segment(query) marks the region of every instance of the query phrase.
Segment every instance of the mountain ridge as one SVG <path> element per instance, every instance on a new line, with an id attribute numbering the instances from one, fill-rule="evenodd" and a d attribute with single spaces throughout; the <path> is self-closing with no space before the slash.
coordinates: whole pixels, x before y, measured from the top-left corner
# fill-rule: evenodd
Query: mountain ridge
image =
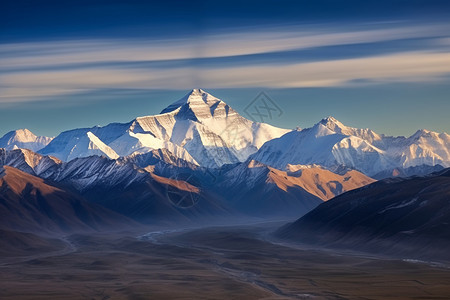
<path id="1" fill-rule="evenodd" d="M 332 116 L 328 116 L 309 128 L 293 130 L 279 128 L 263 123 L 254 122 L 243 117 L 222 100 L 200 89 L 193 89 L 180 99 L 167 106 L 160 114 L 138 117 L 126 123 L 112 123 L 102 126 L 75 129 L 62 132 L 56 138 L 45 138 L 47 145 L 23 145 L 18 142 L 21 138 L 11 139 L 12 133 L 0 139 L 5 149 L 25 147 L 36 149 L 40 154 L 53 156 L 63 161 L 94 155 L 103 155 L 110 158 L 126 157 L 135 154 L 143 154 L 159 149 L 167 149 L 175 156 L 195 165 L 208 168 L 217 168 L 229 164 L 243 163 L 250 158 L 281 170 L 286 170 L 288 165 L 303 165 L 316 164 L 331 170 L 354 169 L 362 172 L 371 177 L 400 176 L 413 173 L 424 174 L 432 167 L 437 170 L 439 165 L 445 168 L 450 166 L 450 135 L 421 129 L 408 137 L 396 137 L 379 134 L 368 128 L 363 129 L 347 126 Z M 31 137 L 31 141 L 38 139 L 30 132 L 23 130 L 22 135 Z M 17 130 L 15 136 L 21 136 Z"/>
<path id="2" fill-rule="evenodd" d="M 224 102 L 200 89 L 194 89 L 182 98 L 170 105 L 158 115 L 138 117 L 127 123 L 112 123 L 102 127 L 97 127 L 76 129 L 63 132 L 52 140 L 47 146 L 39 151 L 41 154 L 52 155 L 62 160 L 68 160 L 78 157 L 89 156 L 93 151 L 73 152 L 79 142 L 83 140 L 85 134 L 89 132 L 113 150 L 123 156 L 132 154 L 131 150 L 144 152 L 161 148 L 167 148 L 177 155 L 191 162 L 207 167 L 219 167 L 224 164 L 244 161 L 250 154 L 255 152 L 266 141 L 290 131 L 265 124 L 251 121 L 241 116 Z M 233 128 L 239 129 L 238 135 L 234 134 Z M 103 151 L 109 157 L 108 151 Z"/>
<path id="3" fill-rule="evenodd" d="M 165 149 L 152 150 L 152 152 L 113 159 L 94 155 L 89 157 L 77 158 L 67 162 L 22 149 L 9 151 L 0 149 L 0 164 L 17 168 L 28 173 L 65 186 L 90 201 L 132 218 L 137 218 L 141 222 L 165 222 L 166 218 L 186 222 L 198 222 L 206 217 L 220 219 L 236 216 L 243 218 L 254 217 L 262 219 L 287 216 L 295 217 L 308 212 L 323 201 L 344 191 L 365 185 L 373 180 L 356 171 L 349 171 L 342 176 L 318 167 L 305 171 L 302 175 L 298 170 L 288 173 L 253 161 L 231 165 L 226 165 L 219 169 L 209 169 L 192 164 L 177 157 Z M 193 205 L 187 209 L 180 208 L 173 202 L 172 195 L 177 199 L 193 199 Z M 197 221 L 190 219 L 195 216 L 199 217 Z"/>
<path id="4" fill-rule="evenodd" d="M 138 223 L 98 205 L 89 202 L 78 195 L 51 184 L 45 180 L 10 166 L 0 166 L 0 207 L 1 214 L 0 229 L 7 230 L 35 233 L 42 235 L 49 234 L 63 234 L 77 232 L 112 230 L 124 230 L 139 227 Z"/>
<path id="5" fill-rule="evenodd" d="M 266 143 L 254 154 L 250 158 L 282 170 L 289 165 L 302 164 L 317 164 L 332 169 L 344 166 L 358 170 L 370 176 L 374 176 L 395 168 L 404 169 L 423 165 L 428 166 L 442 165 L 444 167 L 450 167 L 450 136 L 445 133 L 437 133 L 426 130 L 419 130 L 409 137 L 392 137 L 378 134 L 369 129 L 359 129 L 346 126 L 332 117 L 326 117 L 312 127 L 301 130 L 293 131 Z"/>

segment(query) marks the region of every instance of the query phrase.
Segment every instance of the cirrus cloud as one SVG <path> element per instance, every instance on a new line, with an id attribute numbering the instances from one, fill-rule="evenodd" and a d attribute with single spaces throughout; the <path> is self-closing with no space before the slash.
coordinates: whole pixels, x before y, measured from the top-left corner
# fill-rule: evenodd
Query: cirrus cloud
<path id="1" fill-rule="evenodd" d="M 438 80 L 450 73 L 450 51 L 448 41 L 448 26 L 440 24 L 421 26 L 410 26 L 400 23 L 388 28 L 368 28 L 361 30 L 349 30 L 318 26 L 314 28 L 292 27 L 281 27 L 267 31 L 214 34 L 194 39 L 155 40 L 147 41 L 133 39 L 119 40 L 81 40 L 0 44 L 0 102 L 12 102 L 29 101 L 99 89 L 187 89 L 198 86 L 219 88 L 258 87 L 284 88 L 289 87 L 324 87 L 373 82 L 412 81 Z M 369 43 L 375 47 L 379 42 L 419 39 L 429 48 L 404 50 L 391 53 L 372 53 L 366 56 L 341 59 L 330 56 L 317 61 L 298 62 L 289 58 L 283 60 L 283 53 L 296 49 L 319 49 L 323 47 Z M 207 58 L 228 57 L 234 64 L 210 64 Z M 262 63 L 252 63 L 244 56 L 262 54 Z M 269 53 L 277 53 L 281 59 L 274 61 L 269 58 Z M 149 61 L 161 63 L 157 65 L 145 65 Z"/>

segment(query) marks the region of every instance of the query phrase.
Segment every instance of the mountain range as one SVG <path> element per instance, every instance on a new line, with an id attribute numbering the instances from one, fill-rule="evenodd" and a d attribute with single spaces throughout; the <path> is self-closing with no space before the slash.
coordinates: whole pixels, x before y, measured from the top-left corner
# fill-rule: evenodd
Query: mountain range
<path id="1" fill-rule="evenodd" d="M 416 167 L 418 173 L 421 167 L 433 166 L 450 167 L 450 135 L 443 133 L 437 133 L 426 130 L 419 130 L 410 137 L 390 137 L 378 134 L 369 129 L 359 129 L 347 127 L 331 116 L 320 121 L 311 128 L 300 130 L 292 131 L 279 138 L 269 141 L 263 145 L 259 151 L 250 157 L 253 159 L 280 169 L 284 169 L 291 164 L 318 164 L 333 169 L 343 166 L 347 168 L 355 169 L 373 177 L 380 177 L 379 175 L 395 169 L 403 170 Z"/>
<path id="2" fill-rule="evenodd" d="M 114 123 L 101 127 L 83 128 L 66 131 L 53 138 L 36 136 L 27 129 L 10 132 L 0 139 L 0 147 L 8 150 L 24 148 L 65 161 L 93 155 L 103 156 L 113 159 L 151 152 L 156 149 L 167 149 L 176 157 L 195 165 L 207 168 L 219 168 L 224 165 L 244 162 L 251 159 L 281 170 L 287 170 L 289 165 L 307 165 L 316 164 L 334 171 L 341 168 L 354 169 L 376 179 L 405 174 L 410 175 L 429 172 L 431 167 L 439 168 L 450 167 L 450 136 L 446 133 L 438 133 L 422 129 L 409 137 L 392 137 L 376 133 L 369 129 L 359 129 L 346 126 L 332 117 L 327 117 L 310 128 L 293 130 L 279 128 L 263 123 L 254 122 L 243 117 L 221 100 L 200 89 L 194 89 L 184 97 L 165 108 L 159 115 L 139 117 L 127 123 Z"/>
<path id="3" fill-rule="evenodd" d="M 26 182 L 23 188 L 3 199 L 3 206 L 21 205 L 25 191 L 41 180 L 33 195 L 42 188 L 53 192 L 39 193 L 39 198 L 49 202 L 64 195 L 81 203 L 90 211 L 95 211 L 100 223 L 109 224 L 113 214 L 121 215 L 121 224 L 128 222 L 173 224 L 178 222 L 193 223 L 247 218 L 266 219 L 297 218 L 309 212 L 326 201 L 347 192 L 373 183 L 379 179 L 400 176 L 424 175 L 450 166 L 450 135 L 420 130 L 410 137 L 391 137 L 375 133 L 369 129 L 358 129 L 346 126 L 332 117 L 325 118 L 310 128 L 290 130 L 252 121 L 240 115 L 223 101 L 200 89 L 195 89 L 163 110 L 160 115 L 139 117 L 127 123 L 113 123 L 108 125 L 64 131 L 54 138 L 36 136 L 26 129 L 10 132 L 0 139 L 0 164 L 3 168 L 4 191 L 9 189 L 11 177 Z M 13 230 L 18 226 L 10 227 L 4 221 L 0 229 Z M 38 214 L 36 209 L 26 206 L 30 210 L 21 214 Z M 79 229 L 93 228 L 93 224 L 75 227 Z M 85 219 L 78 219 L 75 223 L 86 223 Z M 36 215 L 36 220 L 44 216 Z M 75 213 L 74 218 L 81 217 Z"/>
<path id="4" fill-rule="evenodd" d="M 274 127 L 270 125 L 251 121 L 241 116 L 223 101 L 199 89 L 194 89 L 184 97 L 166 108 L 159 115 L 139 117 L 127 123 L 115 123 L 100 127 L 77 129 L 64 132 L 59 135 L 38 152 L 42 154 L 54 156 L 64 161 L 68 161 L 75 158 L 96 155 L 103 155 L 110 158 L 114 158 L 126 156 L 136 153 L 145 153 L 155 149 L 167 149 L 180 158 L 192 163 L 206 167 L 217 167 L 227 164 L 244 161 L 251 154 L 255 152 L 267 141 L 280 136 L 289 130 Z M 239 136 L 233 135 L 232 128 L 239 129 Z"/>
<path id="5" fill-rule="evenodd" d="M 96 203 L 142 223 L 159 223 L 192 222 L 234 217 L 238 218 L 249 217 L 261 218 L 296 217 L 306 213 L 321 203 L 341 193 L 370 183 L 375 180 L 355 170 L 339 175 L 318 166 L 290 172 L 281 171 L 254 161 L 225 166 L 215 169 L 204 168 L 178 158 L 166 149 L 153 150 L 147 153 L 112 159 L 102 156 L 83 157 L 64 162 L 53 157 L 42 155 L 26 149 L 6 150 L 0 149 L 0 165 L 7 166 L 54 183 L 92 203 Z M 178 203 L 182 199 L 188 199 L 192 203 Z"/>

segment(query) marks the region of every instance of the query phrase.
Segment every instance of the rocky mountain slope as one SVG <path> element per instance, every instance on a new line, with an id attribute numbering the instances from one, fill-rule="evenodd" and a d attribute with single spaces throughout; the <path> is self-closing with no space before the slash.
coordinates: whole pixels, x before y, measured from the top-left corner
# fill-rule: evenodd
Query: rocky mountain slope
<path id="1" fill-rule="evenodd" d="M 0 150 L 0 164 L 16 168 L 35 176 L 63 185 L 92 203 L 96 203 L 141 222 L 146 223 L 204 222 L 208 219 L 229 218 L 233 215 L 239 218 L 252 217 L 265 218 L 274 218 L 297 217 L 306 213 L 324 201 L 345 191 L 366 185 L 374 180 L 356 171 L 350 171 L 342 175 L 337 174 L 319 167 L 301 166 L 292 166 L 291 172 L 281 171 L 254 161 L 224 166 L 218 169 L 207 169 L 180 159 L 166 149 L 153 150 L 149 152 L 116 159 L 98 156 L 83 157 L 64 162 L 52 157 L 41 155 L 25 149 L 10 150 Z"/>
<path id="2" fill-rule="evenodd" d="M 293 217 L 305 214 L 323 202 L 346 191 L 361 187 L 375 181 L 356 170 L 349 171 L 342 175 L 337 174 L 317 166 L 290 166 L 290 171 L 282 171 L 255 161 L 251 160 L 226 170 L 219 178 L 220 184 L 215 188 L 228 197 L 232 205 L 249 214 L 256 215 L 263 213 L 276 215 L 277 210 Z"/>
<path id="3" fill-rule="evenodd" d="M 0 171 L 0 229 L 10 231 L 28 232 L 41 234 L 57 233 L 61 234 L 75 232 L 107 230 L 124 230 L 139 226 L 135 222 L 102 206 L 91 203 L 76 194 L 55 186 L 39 178 L 9 166 L 1 166 Z"/>
<path id="4" fill-rule="evenodd" d="M 448 251 L 450 244 L 450 168 L 427 176 L 418 177 L 387 179 L 343 194 L 321 205 L 295 222 L 282 228 L 278 232 L 279 237 L 307 244 L 313 244 L 330 247 L 336 247 L 349 250 L 360 250 L 377 253 L 394 254 L 401 257 L 430 258 L 436 258 L 450 260 L 450 255 Z"/>

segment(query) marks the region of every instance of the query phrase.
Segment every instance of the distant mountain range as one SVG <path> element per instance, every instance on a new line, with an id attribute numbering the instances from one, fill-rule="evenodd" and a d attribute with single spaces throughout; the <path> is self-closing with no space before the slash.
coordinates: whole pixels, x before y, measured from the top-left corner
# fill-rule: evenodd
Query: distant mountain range
<path id="1" fill-rule="evenodd" d="M 37 151 L 45 147 L 51 142 L 52 138 L 48 137 L 41 136 L 37 136 L 27 129 L 20 129 L 13 131 L 9 132 L 3 136 L 0 140 L 0 148 L 3 148 L 7 150 L 19 149 L 21 148 L 28 149 L 33 151 Z"/>
<path id="2" fill-rule="evenodd" d="M 281 170 L 287 170 L 288 165 L 320 165 L 331 170 L 336 170 L 343 167 L 360 171 L 369 176 L 379 178 L 404 174 L 421 173 L 421 168 L 431 171 L 429 167 L 450 167 L 450 134 L 419 130 L 410 137 L 392 137 L 378 134 L 369 129 L 359 129 L 348 127 L 332 117 L 325 118 L 310 128 L 299 130 L 291 130 L 279 128 L 263 123 L 253 122 L 241 116 L 226 103 L 200 89 L 194 89 L 184 97 L 164 109 L 159 115 L 139 117 L 127 123 L 114 123 L 101 127 L 84 128 L 65 131 L 54 138 L 38 137 L 26 129 L 10 132 L 0 139 L 0 147 L 9 150 L 23 148 L 55 157 L 63 161 L 94 155 L 104 156 L 112 159 L 150 152 L 156 149 L 167 149 L 175 156 L 195 165 L 208 168 L 218 168 L 224 165 L 244 162 L 249 158 Z"/>
<path id="3" fill-rule="evenodd" d="M 43 180 L 35 190 L 39 191 L 44 184 L 55 188 L 47 199 L 64 195 L 81 203 L 90 211 L 95 210 L 87 205 L 94 205 L 96 212 L 107 225 L 112 218 L 106 214 L 119 214 L 123 221 L 171 224 L 179 222 L 193 223 L 246 218 L 270 219 L 298 217 L 307 213 L 325 201 L 343 193 L 372 183 L 377 179 L 399 176 L 423 175 L 450 166 L 450 136 L 445 133 L 439 134 L 421 129 L 410 137 L 389 137 L 378 134 L 369 129 L 357 129 L 348 127 L 331 117 L 322 120 L 311 128 L 292 130 L 284 129 L 246 119 L 221 100 L 199 89 L 194 89 L 184 97 L 166 108 L 159 115 L 139 117 L 127 123 L 114 123 L 101 127 L 76 129 L 63 132 L 54 138 L 38 137 L 26 129 L 10 132 L 0 139 L 0 167 L 5 168 L 0 177 L 4 182 L 2 205 L 22 205 L 24 191 L 18 189 L 16 195 L 6 193 L 11 183 L 10 176 L 27 183 Z M 34 209 L 23 214 L 34 215 L 37 219 L 44 217 Z M 0 222 L 0 229 L 13 230 L 8 224 Z M 71 227 L 79 229 L 94 228 L 90 224 Z M 81 219 L 73 224 L 87 223 Z M 100 213 L 98 206 L 105 210 Z"/>
<path id="4" fill-rule="evenodd" d="M 322 120 L 311 128 L 289 132 L 281 137 L 267 142 L 259 151 L 250 157 L 253 159 L 280 169 L 284 169 L 290 164 L 318 164 L 333 170 L 340 166 L 358 170 L 370 176 L 376 177 L 380 174 L 390 175 L 385 171 L 402 170 L 415 167 L 419 173 L 421 167 L 430 169 L 426 166 L 435 166 L 450 167 L 450 135 L 444 133 L 440 134 L 426 130 L 420 130 L 410 137 L 387 137 L 376 133 L 369 129 L 357 129 L 346 126 L 331 116 Z"/>

